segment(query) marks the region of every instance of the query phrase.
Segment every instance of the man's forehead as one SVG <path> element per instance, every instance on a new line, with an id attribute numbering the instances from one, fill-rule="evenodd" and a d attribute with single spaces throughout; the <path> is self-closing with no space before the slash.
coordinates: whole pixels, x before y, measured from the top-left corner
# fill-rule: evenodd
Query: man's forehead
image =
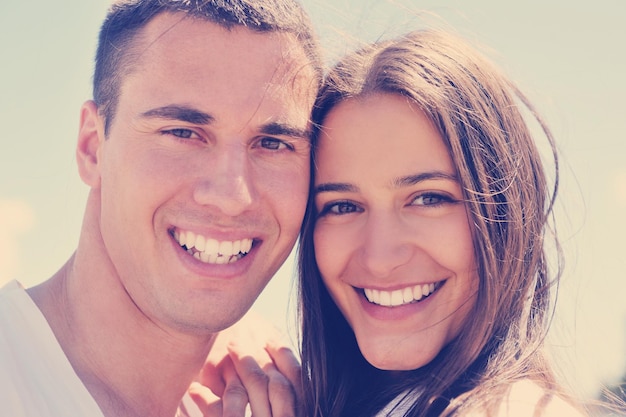
<path id="1" fill-rule="evenodd" d="M 273 122 L 304 127 L 308 122 L 310 111 L 317 92 L 318 77 L 303 48 L 293 34 L 273 32 L 263 33 L 252 31 L 244 27 L 225 28 L 211 22 L 178 14 L 164 13 L 148 25 L 136 44 L 135 58 L 122 82 L 121 99 L 125 100 L 141 92 L 145 106 L 141 111 L 173 105 L 194 108 L 206 113 L 219 122 L 222 118 L 222 109 L 227 109 L 230 103 L 238 104 L 249 103 L 259 111 L 254 115 L 262 118 L 269 117 Z M 252 109 L 239 109 L 252 117 Z M 266 124 L 267 120 L 256 120 L 261 124 Z"/>
<path id="2" fill-rule="evenodd" d="M 295 34 L 281 31 L 262 31 L 254 30 L 242 25 L 231 25 L 227 26 L 205 19 L 180 13 L 163 12 L 157 15 L 138 32 L 137 38 L 141 46 L 147 50 L 156 46 L 167 46 L 172 45 L 187 46 L 199 37 L 207 49 L 211 47 L 223 50 L 229 48 L 233 44 L 239 44 L 240 48 L 228 51 L 235 53 L 249 49 L 258 49 L 266 44 L 266 49 L 273 49 L 285 59 L 295 60 L 302 63 L 304 59 L 308 60 L 304 47 Z"/>
<path id="3" fill-rule="evenodd" d="M 163 12 L 152 19 L 137 35 L 133 45 L 136 64 L 150 66 L 155 55 L 188 53 L 193 56 L 205 55 L 214 56 L 214 64 L 217 68 L 221 63 L 225 66 L 234 61 L 238 65 L 245 65 L 254 59 L 255 54 L 262 57 L 273 64 L 274 80 L 285 87 L 305 88 L 308 95 L 312 86 L 317 86 L 319 79 L 315 66 L 311 61 L 301 41 L 292 33 L 276 31 L 256 31 L 240 25 L 226 27 L 211 21 L 178 13 Z"/>

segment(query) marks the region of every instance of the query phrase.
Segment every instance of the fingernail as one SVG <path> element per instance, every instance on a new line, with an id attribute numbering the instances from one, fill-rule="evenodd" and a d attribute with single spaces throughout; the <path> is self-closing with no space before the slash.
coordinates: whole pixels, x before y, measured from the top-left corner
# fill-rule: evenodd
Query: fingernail
<path id="1" fill-rule="evenodd" d="M 241 350 L 241 348 L 238 342 L 233 340 L 230 340 L 226 346 L 229 353 L 231 353 L 238 354 Z"/>
<path id="2" fill-rule="evenodd" d="M 195 381 L 191 383 L 188 389 L 189 392 L 195 392 L 198 390 L 202 389 L 203 385 L 198 382 Z"/>

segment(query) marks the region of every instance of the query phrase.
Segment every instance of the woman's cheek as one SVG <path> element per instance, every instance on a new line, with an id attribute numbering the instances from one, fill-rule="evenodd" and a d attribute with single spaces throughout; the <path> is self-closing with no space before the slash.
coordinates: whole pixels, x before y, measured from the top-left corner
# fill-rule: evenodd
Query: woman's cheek
<path id="1" fill-rule="evenodd" d="M 316 261 L 321 272 L 324 277 L 329 278 L 337 276 L 340 266 L 345 260 L 343 250 L 346 247 L 344 242 L 345 236 L 338 232 L 336 226 L 329 225 L 322 222 L 318 222 L 314 234 L 314 238 Z"/>

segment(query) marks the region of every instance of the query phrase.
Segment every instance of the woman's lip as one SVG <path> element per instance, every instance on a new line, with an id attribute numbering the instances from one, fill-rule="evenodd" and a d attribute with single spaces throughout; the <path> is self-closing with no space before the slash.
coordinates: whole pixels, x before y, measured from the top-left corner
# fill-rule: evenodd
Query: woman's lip
<path id="1" fill-rule="evenodd" d="M 398 307 L 419 302 L 425 299 L 437 291 L 445 283 L 445 279 L 441 281 L 421 284 L 415 284 L 392 290 L 386 290 L 370 288 L 357 288 L 369 303 L 385 307 Z"/>
<path id="2" fill-rule="evenodd" d="M 401 322 L 410 319 L 416 315 L 426 311 L 432 303 L 437 301 L 440 290 L 444 285 L 446 280 L 437 282 L 435 290 L 426 297 L 422 297 L 419 301 L 414 301 L 394 306 L 386 306 L 374 303 L 368 300 L 363 289 L 355 288 L 362 308 L 364 313 L 371 318 L 377 321 L 392 322 Z"/>

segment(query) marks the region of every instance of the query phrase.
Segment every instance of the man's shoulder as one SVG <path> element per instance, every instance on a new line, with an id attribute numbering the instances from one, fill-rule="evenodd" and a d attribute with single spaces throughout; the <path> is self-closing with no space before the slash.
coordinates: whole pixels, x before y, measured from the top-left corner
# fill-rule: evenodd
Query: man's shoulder
<path id="1" fill-rule="evenodd" d="M 8 281 L 0 281 L 0 295 L 3 295 L 12 293 L 16 291 L 24 291 L 24 287 L 21 285 L 19 281 L 15 280 L 10 280 Z"/>
<path id="2" fill-rule="evenodd" d="M 0 284 L 0 329 L 6 326 L 19 321 L 23 318 L 22 310 L 29 310 L 28 302 L 30 300 L 23 286 L 17 280 L 12 280 Z"/>
<path id="3" fill-rule="evenodd" d="M 93 399 L 74 371 L 42 313 L 26 291 L 17 281 L 12 281 L 0 287 L 0 402 L 3 415 L 31 417 L 44 415 L 55 416 L 79 415 L 92 416 L 103 416 Z"/>
<path id="4" fill-rule="evenodd" d="M 9 327 L 16 331 L 22 329 L 25 321 L 29 321 L 33 315 L 42 315 L 26 291 L 26 290 L 17 280 L 12 280 L 0 285 L 0 328 L 5 328 Z"/>

